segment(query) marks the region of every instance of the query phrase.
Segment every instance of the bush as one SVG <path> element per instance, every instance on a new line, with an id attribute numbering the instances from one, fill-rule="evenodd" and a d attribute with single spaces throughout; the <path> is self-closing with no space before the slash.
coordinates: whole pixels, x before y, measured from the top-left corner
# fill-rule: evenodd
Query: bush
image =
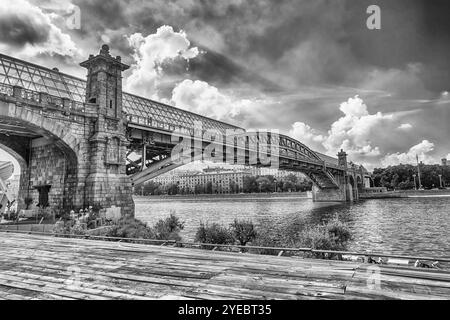
<path id="1" fill-rule="evenodd" d="M 274 236 L 269 233 L 259 231 L 257 235 L 257 236 L 252 243 L 252 246 L 267 247 L 280 247 L 279 243 Z M 267 249 L 250 249 L 250 252 L 253 253 L 269 255 L 277 255 L 279 254 L 279 250 Z"/>
<path id="2" fill-rule="evenodd" d="M 345 250 L 348 241 L 351 240 L 351 232 L 347 225 L 337 219 L 332 220 L 326 224 L 326 228 L 331 237 L 333 237 L 334 241 L 341 246 L 342 250 Z"/>
<path id="3" fill-rule="evenodd" d="M 156 235 L 152 229 L 145 223 L 137 219 L 130 217 L 122 217 L 117 223 L 107 234 L 107 236 L 114 237 L 128 238 L 149 239 L 155 239 Z"/>
<path id="4" fill-rule="evenodd" d="M 179 232 L 184 229 L 184 223 L 180 222 L 179 218 L 172 213 L 168 218 L 159 220 L 153 227 L 153 232 L 155 233 L 156 239 L 161 240 L 173 240 L 180 241 L 181 239 Z"/>
<path id="5" fill-rule="evenodd" d="M 249 242 L 250 242 L 254 241 L 257 236 L 257 233 L 255 227 L 251 221 L 240 221 L 236 219 L 233 222 L 230 226 L 232 234 L 237 241 L 239 241 L 240 245 L 244 246 Z"/>
<path id="6" fill-rule="evenodd" d="M 318 226 L 306 228 L 301 234 L 302 243 L 305 247 L 309 247 L 313 249 L 320 250 L 343 251 L 347 250 L 347 244 L 351 237 L 350 229 L 343 223 L 336 219 L 334 219 L 326 224 Z M 318 253 L 314 256 L 319 256 L 332 258 L 336 255 L 333 254 L 324 254 Z"/>
<path id="7" fill-rule="evenodd" d="M 114 237 L 127 238 L 147 239 L 166 240 L 174 240 L 178 241 L 181 240 L 179 233 L 184 227 L 184 223 L 180 222 L 178 218 L 175 215 L 171 214 L 168 218 L 159 220 L 153 227 L 148 226 L 147 224 L 137 219 L 130 217 L 123 217 L 113 226 L 111 230 L 107 232 L 106 236 Z"/>
<path id="8" fill-rule="evenodd" d="M 200 243 L 221 244 L 234 244 L 234 239 L 231 232 L 227 228 L 223 227 L 216 223 L 211 224 L 213 225 L 208 225 L 201 222 L 195 236 L 195 241 Z"/>

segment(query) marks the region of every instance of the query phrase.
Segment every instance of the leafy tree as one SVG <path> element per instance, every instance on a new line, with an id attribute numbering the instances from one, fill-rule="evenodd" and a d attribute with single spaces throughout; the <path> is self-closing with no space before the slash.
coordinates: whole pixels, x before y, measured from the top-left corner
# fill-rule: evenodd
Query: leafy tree
<path id="1" fill-rule="evenodd" d="M 229 187 L 230 193 L 238 193 L 239 191 L 239 186 L 235 181 L 231 180 L 229 184 Z"/>
<path id="2" fill-rule="evenodd" d="M 373 172 L 375 186 L 380 187 L 385 187 L 389 189 L 402 189 L 400 190 L 414 189 L 414 180 L 413 175 L 418 173 L 417 166 L 400 164 L 396 166 L 390 166 L 386 168 L 376 168 Z M 440 165 L 424 165 L 420 165 L 421 179 L 422 186 L 426 189 L 436 188 L 439 187 L 439 175 L 442 175 L 443 184 L 450 184 L 450 167 L 444 167 Z M 419 180 L 416 176 L 416 186 L 419 187 Z"/>
<path id="3" fill-rule="evenodd" d="M 211 181 L 208 181 L 206 185 L 205 190 L 207 194 L 212 194 L 213 192 L 213 186 Z"/>
<path id="4" fill-rule="evenodd" d="M 243 183 L 243 192 L 247 193 L 251 193 L 258 192 L 259 190 L 258 185 L 256 179 L 258 179 L 254 176 L 244 176 Z"/>
<path id="5" fill-rule="evenodd" d="M 236 240 L 238 240 L 241 245 L 244 246 L 249 242 L 253 241 L 256 238 L 257 234 L 254 224 L 250 221 L 240 221 L 236 219 L 233 222 L 230 226 L 233 235 Z"/>
<path id="6" fill-rule="evenodd" d="M 232 234 L 227 228 L 223 227 L 217 223 L 214 223 L 210 225 L 201 222 L 195 236 L 195 241 L 200 243 L 221 244 L 234 244 L 234 239 Z"/>
<path id="7" fill-rule="evenodd" d="M 168 194 L 171 195 L 177 195 L 179 192 L 179 185 L 175 183 L 168 185 Z"/>
<path id="8" fill-rule="evenodd" d="M 194 193 L 197 194 L 203 194 L 205 193 L 205 189 L 206 189 L 204 185 L 200 184 L 196 184 L 198 185 L 195 185 L 194 189 Z"/>
<path id="9" fill-rule="evenodd" d="M 181 238 L 179 232 L 184 229 L 184 223 L 180 221 L 178 217 L 177 218 L 172 212 L 168 218 L 159 220 L 154 226 L 153 230 L 156 239 L 161 240 L 175 240 L 179 241 Z"/>

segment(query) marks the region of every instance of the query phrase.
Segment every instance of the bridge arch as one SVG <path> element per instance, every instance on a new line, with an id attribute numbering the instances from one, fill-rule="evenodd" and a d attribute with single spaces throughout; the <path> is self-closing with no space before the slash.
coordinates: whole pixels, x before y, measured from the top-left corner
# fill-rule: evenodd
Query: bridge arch
<path id="1" fill-rule="evenodd" d="M 47 213 L 61 213 L 62 209 L 74 206 L 78 187 L 78 164 L 79 142 L 77 138 L 72 135 L 69 128 L 62 125 L 55 119 L 45 117 L 27 108 L 10 104 L 6 113 L 4 108 L 0 108 L 0 115 L 2 115 L 0 122 L 0 147 L 13 156 L 19 163 L 21 170 L 18 203 L 18 210 L 25 209 L 25 198 L 29 197 L 33 199 L 33 204 L 29 209 L 37 209 L 36 204 L 44 206 Z"/>
<path id="2" fill-rule="evenodd" d="M 17 198 L 9 199 L 9 201 L 13 200 L 17 201 L 18 208 L 24 206 L 23 200 L 26 195 L 20 191 L 26 189 L 25 187 L 27 183 L 26 172 L 27 174 L 27 163 L 23 155 L 19 154 L 15 149 L 11 139 L 5 138 L 5 136 L 0 134 L 0 148 L 7 153 L 16 160 L 19 166 L 20 170 L 19 189 L 19 194 L 17 194 Z M 14 171 L 13 175 L 17 175 L 17 171 Z"/>

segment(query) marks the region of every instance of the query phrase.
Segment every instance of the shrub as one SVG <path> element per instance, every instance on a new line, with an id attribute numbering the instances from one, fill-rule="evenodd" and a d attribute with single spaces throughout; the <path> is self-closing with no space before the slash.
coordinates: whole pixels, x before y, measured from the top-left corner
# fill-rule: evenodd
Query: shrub
<path id="1" fill-rule="evenodd" d="M 341 247 L 341 250 L 345 250 L 348 241 L 351 240 L 351 232 L 347 225 L 337 219 L 332 220 L 326 224 L 326 228 L 331 237 L 333 237 L 335 242 Z"/>
<path id="2" fill-rule="evenodd" d="M 351 238 L 351 234 L 349 228 L 343 223 L 336 219 L 334 219 L 326 224 L 318 226 L 306 228 L 301 234 L 302 244 L 307 247 L 318 250 L 345 251 L 347 248 L 347 243 Z M 315 256 L 327 256 L 331 258 L 336 255 L 330 254 L 315 254 Z"/>
<path id="3" fill-rule="evenodd" d="M 216 223 L 210 224 L 212 225 L 205 224 L 201 222 L 195 236 L 195 241 L 197 242 L 215 244 L 230 244 L 234 243 L 234 239 L 231 233 L 227 228 L 223 227 Z"/>
<path id="4" fill-rule="evenodd" d="M 255 227 L 251 221 L 240 221 L 236 219 L 233 222 L 230 226 L 232 234 L 233 235 L 235 239 L 239 241 L 240 245 L 244 246 L 249 242 L 250 242 L 254 241 L 257 236 L 257 233 Z"/>
<path id="5" fill-rule="evenodd" d="M 157 240 L 173 240 L 180 241 L 181 239 L 179 233 L 184 227 L 184 223 L 180 221 L 178 217 L 176 217 L 172 212 L 169 217 L 160 220 L 154 225 L 153 230 Z"/>
<path id="6" fill-rule="evenodd" d="M 79 235 L 85 235 L 86 233 L 86 229 L 80 224 L 76 224 L 71 228 L 70 229 L 70 234 Z"/>
<path id="7" fill-rule="evenodd" d="M 117 223 L 107 234 L 107 236 L 114 237 L 128 238 L 149 239 L 155 239 L 156 236 L 153 230 L 145 223 L 137 219 L 130 217 L 122 217 Z"/>
<path id="8" fill-rule="evenodd" d="M 264 232 L 258 231 L 257 236 L 252 243 L 253 246 L 266 247 L 279 247 L 280 245 L 278 240 L 271 234 L 267 232 Z M 269 255 L 278 255 L 279 251 L 278 250 L 266 249 L 250 249 L 250 252 L 253 253 Z"/>

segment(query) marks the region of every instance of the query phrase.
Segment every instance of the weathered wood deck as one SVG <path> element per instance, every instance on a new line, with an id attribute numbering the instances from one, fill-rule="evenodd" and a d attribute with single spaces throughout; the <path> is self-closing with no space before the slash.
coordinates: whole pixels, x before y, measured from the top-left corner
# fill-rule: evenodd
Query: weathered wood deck
<path id="1" fill-rule="evenodd" d="M 382 266 L 373 273 L 373 265 L 359 263 L 219 252 L 192 249 L 77 239 L 57 238 L 45 236 L 0 232 L 0 299 L 319 299 L 450 299 L 450 272 L 446 271 L 405 267 Z M 380 281 L 378 287 L 370 280 L 378 277 Z"/>

